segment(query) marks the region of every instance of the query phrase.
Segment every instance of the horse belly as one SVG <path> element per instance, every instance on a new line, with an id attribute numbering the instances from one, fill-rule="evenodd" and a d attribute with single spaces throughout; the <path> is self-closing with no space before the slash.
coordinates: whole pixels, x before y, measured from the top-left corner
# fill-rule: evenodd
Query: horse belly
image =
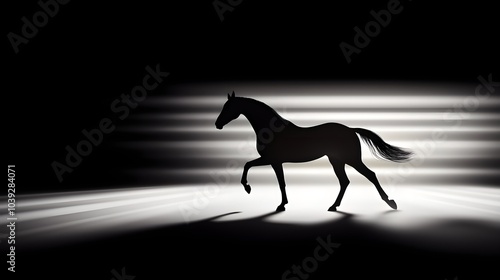
<path id="1" fill-rule="evenodd" d="M 319 141 L 316 139 L 300 138 L 292 139 L 278 143 L 269 150 L 269 154 L 268 156 L 272 159 L 277 159 L 283 162 L 305 162 L 314 160 L 326 155 L 331 152 L 332 148 L 327 143 L 323 143 L 323 141 Z"/>
<path id="2" fill-rule="evenodd" d="M 342 158 L 356 156 L 360 153 L 360 145 L 359 140 L 354 132 L 349 128 L 342 125 L 332 124 L 327 124 L 316 127 L 306 128 L 282 138 L 275 142 L 273 146 L 270 150 L 273 158 L 281 159 L 284 162 L 305 162 L 317 159 L 326 155 L 336 158 Z"/>

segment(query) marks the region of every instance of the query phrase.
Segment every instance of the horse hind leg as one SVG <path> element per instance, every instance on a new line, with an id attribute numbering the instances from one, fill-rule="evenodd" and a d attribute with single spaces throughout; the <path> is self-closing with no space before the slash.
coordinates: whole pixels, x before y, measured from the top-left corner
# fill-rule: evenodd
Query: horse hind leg
<path id="1" fill-rule="evenodd" d="M 337 207 L 340 206 L 342 200 L 346 190 L 350 182 L 345 171 L 345 163 L 341 162 L 335 162 L 333 159 L 329 158 L 330 162 L 332 165 L 334 169 L 335 173 L 338 178 L 340 185 L 340 190 L 338 195 L 334 203 L 328 210 L 329 211 L 337 211 Z"/>
<path id="2" fill-rule="evenodd" d="M 395 201 L 394 200 L 390 200 L 389 201 L 388 196 L 382 188 L 379 182 L 375 173 L 367 167 L 366 166 L 360 159 L 353 164 L 349 164 L 354 168 L 361 174 L 367 178 L 370 182 L 374 184 L 378 192 L 381 197 L 391 208 L 396 209 L 397 209 L 397 205 Z"/>

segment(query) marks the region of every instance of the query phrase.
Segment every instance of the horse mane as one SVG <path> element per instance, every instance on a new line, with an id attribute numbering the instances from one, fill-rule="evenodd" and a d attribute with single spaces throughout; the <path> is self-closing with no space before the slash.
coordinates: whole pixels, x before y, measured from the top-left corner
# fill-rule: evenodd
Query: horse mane
<path id="1" fill-rule="evenodd" d="M 263 115 L 267 114 L 267 116 L 270 120 L 273 116 L 277 118 L 277 122 L 278 121 L 285 125 L 290 125 L 288 124 L 294 125 L 293 123 L 288 120 L 284 118 L 274 109 L 268 105 L 263 102 L 251 98 L 243 97 L 235 97 L 238 99 L 242 101 L 246 102 L 255 106 L 254 110 L 255 110 L 257 114 Z"/>

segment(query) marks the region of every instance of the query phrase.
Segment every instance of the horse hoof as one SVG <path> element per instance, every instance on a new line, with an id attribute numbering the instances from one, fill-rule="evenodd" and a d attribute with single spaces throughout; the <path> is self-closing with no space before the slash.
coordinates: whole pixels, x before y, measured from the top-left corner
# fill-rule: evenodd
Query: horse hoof
<path id="1" fill-rule="evenodd" d="M 250 194 L 251 190 L 251 189 L 250 185 L 245 185 L 244 187 L 246 192 L 249 194 Z"/>
<path id="2" fill-rule="evenodd" d="M 397 209 L 397 205 L 395 201 L 393 200 L 386 200 L 386 202 L 391 208 L 396 210 Z"/>
<path id="3" fill-rule="evenodd" d="M 281 205 L 277 207 L 276 212 L 280 212 L 285 211 L 285 207 L 282 205 Z"/>
<path id="4" fill-rule="evenodd" d="M 336 206 L 332 206 L 327 210 L 331 212 L 336 212 L 337 211 L 337 207 Z"/>

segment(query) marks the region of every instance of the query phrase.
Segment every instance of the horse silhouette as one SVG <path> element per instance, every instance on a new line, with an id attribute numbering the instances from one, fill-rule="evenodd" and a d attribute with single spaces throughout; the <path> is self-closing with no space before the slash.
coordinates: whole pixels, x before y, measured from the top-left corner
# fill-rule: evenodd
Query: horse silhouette
<path id="1" fill-rule="evenodd" d="M 345 164 L 350 165 L 374 184 L 381 198 L 393 209 L 398 209 L 395 200 L 390 200 L 382 188 L 374 172 L 364 165 L 361 158 L 361 145 L 356 133 L 360 135 L 375 156 L 395 162 L 401 162 L 408 161 L 411 157 L 412 153 L 401 148 L 393 146 L 383 141 L 381 137 L 369 130 L 361 128 L 352 128 L 336 123 L 327 123 L 311 127 L 300 127 L 283 118 L 273 109 L 264 103 L 250 98 L 236 97 L 233 91 L 224 105 L 222 110 L 215 123 L 216 129 L 221 129 L 228 123 L 242 115 L 248 119 L 256 134 L 258 152 L 260 157 L 248 162 L 244 166 L 241 182 L 248 194 L 252 190 L 247 181 L 247 175 L 250 168 L 256 166 L 271 165 L 276 174 L 281 192 L 282 200 L 276 211 L 284 211 L 288 201 L 285 188 L 285 182 L 282 164 L 286 162 L 293 163 L 307 162 L 317 159 L 326 155 L 332 165 L 340 184 L 340 191 L 334 203 L 327 211 L 336 211 L 350 182 L 345 172 Z"/>

